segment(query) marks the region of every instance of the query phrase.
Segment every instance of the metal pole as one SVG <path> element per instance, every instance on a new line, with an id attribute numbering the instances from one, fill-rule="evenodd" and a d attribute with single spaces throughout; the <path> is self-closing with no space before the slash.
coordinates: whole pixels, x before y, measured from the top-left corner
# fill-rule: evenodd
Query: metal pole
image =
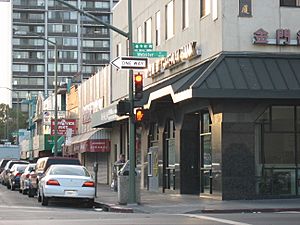
<path id="1" fill-rule="evenodd" d="M 129 120 L 129 158 L 130 162 L 129 177 L 129 190 L 128 203 L 136 203 L 136 195 L 135 174 L 135 161 L 136 163 L 135 154 L 135 133 L 134 112 L 134 108 L 133 87 L 133 70 L 129 70 L 129 99 L 131 106 Z M 132 0 L 128 0 L 128 34 L 129 52 L 129 56 L 133 56 L 133 50 L 132 29 Z"/>
<path id="2" fill-rule="evenodd" d="M 19 94 L 20 93 L 16 92 L 17 96 L 17 129 L 16 142 L 17 146 L 19 143 L 19 109 L 20 111 L 19 102 Z"/>
<path id="3" fill-rule="evenodd" d="M 58 133 L 57 135 L 58 123 L 58 111 L 57 94 L 58 88 L 57 81 L 58 83 L 57 74 L 57 56 L 58 58 L 57 46 L 58 45 L 54 44 L 55 52 L 55 68 L 54 72 L 55 80 L 55 124 L 54 131 L 55 129 L 54 140 L 54 156 L 57 156 L 58 148 L 57 143 L 57 139 Z"/>

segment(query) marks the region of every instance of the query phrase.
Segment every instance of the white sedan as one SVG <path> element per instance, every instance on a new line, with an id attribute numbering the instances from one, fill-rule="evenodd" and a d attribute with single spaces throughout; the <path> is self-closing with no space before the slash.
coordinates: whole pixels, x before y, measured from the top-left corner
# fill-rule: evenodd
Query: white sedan
<path id="1" fill-rule="evenodd" d="M 48 205 L 49 200 L 54 199 L 73 199 L 85 201 L 88 205 L 88 207 L 92 207 L 94 204 L 95 188 L 95 184 L 91 176 L 87 170 L 84 166 L 76 165 L 51 165 L 46 172 L 44 177 L 40 180 L 38 188 L 38 199 L 41 204 L 45 206 Z"/>

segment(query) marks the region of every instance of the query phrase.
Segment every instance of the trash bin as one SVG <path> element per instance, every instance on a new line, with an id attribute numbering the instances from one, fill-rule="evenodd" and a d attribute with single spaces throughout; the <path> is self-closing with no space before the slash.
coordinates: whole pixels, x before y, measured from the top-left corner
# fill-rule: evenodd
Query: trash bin
<path id="1" fill-rule="evenodd" d="M 111 189 L 116 192 L 118 191 L 118 174 L 120 170 L 124 165 L 124 163 L 117 163 L 113 165 L 112 174 L 112 178 Z"/>
<path id="2" fill-rule="evenodd" d="M 129 195 L 129 161 L 127 161 L 123 167 L 121 169 L 118 174 L 118 200 L 119 204 L 123 205 L 127 204 Z M 140 203 L 141 199 L 140 194 L 140 187 L 141 177 L 140 172 L 136 171 L 135 184 L 136 185 L 135 189 L 136 193 L 136 202 L 139 203 Z"/>

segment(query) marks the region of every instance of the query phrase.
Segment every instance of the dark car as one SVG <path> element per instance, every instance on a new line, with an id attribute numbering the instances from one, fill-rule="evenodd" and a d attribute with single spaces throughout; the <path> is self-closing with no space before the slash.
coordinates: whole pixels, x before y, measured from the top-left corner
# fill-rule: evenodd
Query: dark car
<path id="1" fill-rule="evenodd" d="M 0 180 L 2 184 L 4 184 L 2 178 L 1 173 L 3 172 L 4 168 L 7 163 L 8 162 L 12 159 L 2 159 L 0 162 Z"/>
<path id="2" fill-rule="evenodd" d="M 10 170 L 10 171 L 8 175 L 8 181 L 9 185 L 11 188 L 11 190 L 15 190 L 15 189 L 20 187 L 20 178 L 22 174 L 27 166 L 26 164 L 14 164 Z"/>
<path id="3" fill-rule="evenodd" d="M 1 174 L 1 178 L 4 185 L 6 185 L 8 189 L 10 189 L 10 185 L 8 181 L 9 181 L 8 175 L 10 171 L 10 170 L 14 164 L 30 164 L 26 161 L 16 160 L 11 160 L 5 165 L 4 169 Z"/>
<path id="4" fill-rule="evenodd" d="M 44 174 L 48 168 L 52 165 L 56 164 L 71 165 L 81 165 L 79 159 L 75 158 L 61 157 L 45 157 L 38 159 L 38 160 L 36 164 L 35 170 L 30 173 L 29 179 L 29 183 L 28 196 L 31 197 L 35 197 L 33 196 L 37 194 L 37 189 L 39 180 L 44 176 Z"/>

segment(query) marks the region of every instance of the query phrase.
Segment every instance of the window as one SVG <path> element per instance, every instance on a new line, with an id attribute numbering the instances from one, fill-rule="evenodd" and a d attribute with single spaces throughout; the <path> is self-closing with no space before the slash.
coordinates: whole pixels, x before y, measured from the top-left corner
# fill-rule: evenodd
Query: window
<path id="1" fill-rule="evenodd" d="M 218 0 L 212 0 L 212 19 L 215 20 L 218 18 Z"/>
<path id="2" fill-rule="evenodd" d="M 121 48 L 121 43 L 118 43 L 116 47 L 116 54 L 117 58 L 119 55 L 120 57 L 122 53 Z"/>
<path id="3" fill-rule="evenodd" d="M 161 17 L 160 13 L 161 14 L 159 10 L 155 15 L 155 30 L 156 46 L 159 46 L 160 44 L 160 36 L 161 30 L 160 32 L 161 28 Z"/>
<path id="4" fill-rule="evenodd" d="M 167 40 L 174 36 L 174 19 L 175 21 L 174 14 L 174 1 L 170 1 L 166 6 L 166 10 L 165 8 L 166 14 L 166 19 L 165 23 L 166 27 L 166 37 L 165 35 L 166 40 Z"/>
<path id="5" fill-rule="evenodd" d="M 145 22 L 145 42 L 148 43 L 152 43 L 152 30 L 151 28 L 152 24 L 152 20 L 151 18 L 149 19 Z"/>
<path id="6" fill-rule="evenodd" d="M 142 28 L 140 25 L 137 29 L 137 41 L 138 43 L 142 43 L 143 42 L 142 37 Z"/>
<path id="7" fill-rule="evenodd" d="M 300 0 L 280 0 L 280 6 L 285 6 L 296 7 L 300 7 Z"/>
<path id="8" fill-rule="evenodd" d="M 210 14 L 210 0 L 200 0 L 200 17 L 203 17 L 209 14 Z"/>
<path id="9" fill-rule="evenodd" d="M 189 17 L 188 2 L 190 0 L 182 0 L 182 29 L 184 29 L 188 27 L 189 25 Z"/>
<path id="10" fill-rule="evenodd" d="M 297 170 L 299 173 L 300 151 L 300 133 L 299 129 L 300 119 L 300 107 L 291 105 L 289 106 L 274 106 L 268 107 L 262 115 L 258 118 L 256 128 L 256 137 L 257 141 L 256 152 L 257 156 L 256 162 L 257 176 L 261 177 L 257 186 L 257 192 L 266 195 L 295 195 L 298 187 L 298 195 L 300 189 L 297 184 Z"/>

